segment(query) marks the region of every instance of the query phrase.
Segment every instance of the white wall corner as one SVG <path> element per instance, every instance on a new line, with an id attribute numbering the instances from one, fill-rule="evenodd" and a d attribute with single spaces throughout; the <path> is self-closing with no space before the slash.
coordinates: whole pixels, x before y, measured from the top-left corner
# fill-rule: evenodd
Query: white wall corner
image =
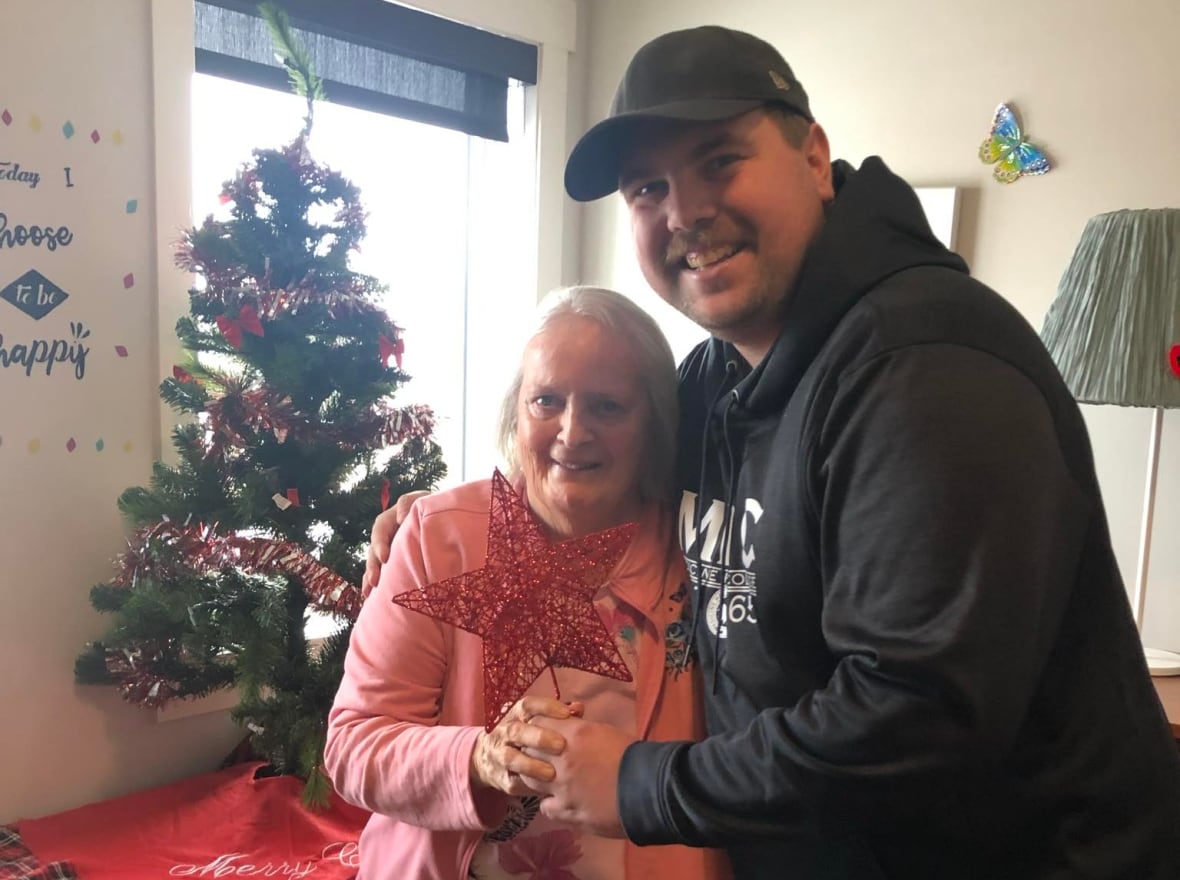
<path id="1" fill-rule="evenodd" d="M 182 233 L 192 223 L 190 185 L 192 172 L 191 101 L 191 82 L 195 67 L 193 3 L 174 0 L 151 0 L 151 51 L 153 78 L 154 147 L 156 295 L 152 300 L 157 315 L 156 383 L 169 374 L 184 352 L 174 331 L 177 320 L 188 312 L 188 290 L 192 279 L 177 269 L 173 257 L 176 243 Z M 159 427 L 152 456 L 157 460 L 171 461 L 176 457 L 169 440 L 178 416 L 161 399 L 158 403 Z"/>

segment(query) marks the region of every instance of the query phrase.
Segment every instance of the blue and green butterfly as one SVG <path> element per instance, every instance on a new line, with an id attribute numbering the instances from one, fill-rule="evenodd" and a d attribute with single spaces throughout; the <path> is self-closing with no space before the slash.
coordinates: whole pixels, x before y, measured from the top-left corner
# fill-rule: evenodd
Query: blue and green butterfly
<path id="1" fill-rule="evenodd" d="M 1013 111 L 1007 104 L 1001 103 L 996 109 L 989 135 L 979 147 L 979 159 L 988 164 L 996 164 L 992 174 L 996 180 L 1002 183 L 1010 183 L 1022 176 L 1046 174 L 1052 166 L 1043 150 L 1024 138 Z"/>

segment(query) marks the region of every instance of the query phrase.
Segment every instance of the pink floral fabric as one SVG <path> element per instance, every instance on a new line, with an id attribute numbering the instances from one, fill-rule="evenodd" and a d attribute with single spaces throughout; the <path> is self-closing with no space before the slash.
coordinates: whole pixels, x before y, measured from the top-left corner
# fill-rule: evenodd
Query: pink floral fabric
<path id="1" fill-rule="evenodd" d="M 522 836 L 498 845 L 498 856 L 500 865 L 508 874 L 523 875 L 529 880 L 578 880 L 577 876 L 570 868 L 583 855 L 574 832 L 567 829 L 559 829 L 534 836 Z"/>

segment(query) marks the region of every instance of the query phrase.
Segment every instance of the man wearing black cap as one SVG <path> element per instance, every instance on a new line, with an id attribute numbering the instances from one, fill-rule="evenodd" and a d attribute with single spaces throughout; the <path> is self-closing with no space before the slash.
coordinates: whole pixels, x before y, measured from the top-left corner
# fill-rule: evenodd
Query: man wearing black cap
<path id="1" fill-rule="evenodd" d="M 566 167 L 566 189 L 573 198 L 588 201 L 619 189 L 629 208 L 638 260 L 652 289 L 712 333 L 681 365 L 681 539 L 695 592 L 694 642 L 703 673 L 710 737 L 701 743 L 633 742 L 618 730 L 588 721 L 533 721 L 560 730 L 567 743 L 542 806 L 547 815 L 644 844 L 725 845 L 738 878 L 1180 878 L 1180 763 L 1149 678 L 1111 546 L 1082 416 L 1034 332 L 1002 298 L 969 277 L 964 262 L 934 239 L 912 190 L 874 157 L 857 169 L 829 158 L 828 143 L 792 70 L 772 47 L 748 34 L 708 27 L 665 34 L 643 47 L 629 64 L 609 114 L 576 145 Z"/>

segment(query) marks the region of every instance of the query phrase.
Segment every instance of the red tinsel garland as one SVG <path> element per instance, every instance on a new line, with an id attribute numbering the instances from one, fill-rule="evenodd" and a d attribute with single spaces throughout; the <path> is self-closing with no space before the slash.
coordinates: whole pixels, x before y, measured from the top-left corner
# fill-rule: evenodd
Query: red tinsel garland
<path id="1" fill-rule="evenodd" d="M 203 524 L 178 525 L 167 520 L 138 531 L 128 540 L 128 548 L 117 560 L 119 570 L 110 583 L 132 589 L 143 576 L 161 579 L 176 577 L 182 572 L 205 575 L 232 568 L 252 574 L 292 576 L 301 582 L 313 608 L 355 621 L 363 599 L 360 589 L 323 565 L 295 544 L 266 538 L 217 534 L 213 527 Z M 106 650 L 105 660 L 107 672 L 118 680 L 120 691 L 126 699 L 139 705 L 158 708 L 180 694 L 179 685 L 158 674 L 154 668 L 165 654 L 161 646 L 142 642 L 134 648 Z"/>
<path id="2" fill-rule="evenodd" d="M 162 575 L 175 567 L 163 561 L 162 548 L 170 551 L 166 556 L 181 560 L 184 570 L 199 574 L 208 574 L 233 567 L 248 573 L 268 575 L 283 574 L 299 578 L 314 608 L 353 620 L 359 612 L 362 597 L 360 589 L 320 563 L 296 544 L 267 538 L 217 534 L 211 526 L 203 524 L 179 525 L 165 521 L 138 531 L 128 542 L 128 550 L 117 560 L 120 570 L 112 583 L 132 587 L 142 574 Z"/>
<path id="3" fill-rule="evenodd" d="M 107 649 L 105 656 L 106 671 L 117 679 L 120 692 L 125 699 L 134 704 L 150 708 L 160 708 L 180 695 L 180 685 L 152 671 L 164 653 L 155 645 L 143 644 L 134 649 Z"/>
<path id="4" fill-rule="evenodd" d="M 278 394 L 265 386 L 245 389 L 239 380 L 220 377 L 224 393 L 214 396 L 205 404 L 206 456 L 226 455 L 228 446 L 250 446 L 246 432 L 271 431 L 280 444 L 290 438 L 303 442 L 330 442 L 343 449 L 362 450 L 399 445 L 411 439 L 431 436 L 435 423 L 433 410 L 426 405 L 416 404 L 398 408 L 383 404 L 376 406 L 369 416 L 356 419 L 348 427 L 309 419 L 295 411 L 288 396 Z"/>
<path id="5" fill-rule="evenodd" d="M 222 455 L 228 445 L 247 445 L 246 431 L 257 433 L 264 430 L 273 432 L 278 442 L 284 442 L 293 430 L 300 439 L 310 434 L 310 427 L 305 419 L 295 412 L 290 397 L 279 393 L 265 386 L 246 388 L 239 379 L 223 379 L 224 393 L 209 400 L 205 405 L 208 455 Z"/>
<path id="6" fill-rule="evenodd" d="M 356 619 L 363 599 L 360 589 L 320 563 L 298 546 L 287 541 L 217 534 L 211 526 L 201 524 L 179 525 L 165 521 L 139 530 L 127 542 L 127 549 L 117 561 L 119 572 L 110 580 L 113 585 L 134 588 L 140 577 L 175 578 L 182 573 L 212 574 L 229 568 L 255 574 L 287 574 L 300 580 L 313 608 L 352 620 Z M 161 645 L 142 642 L 133 648 L 106 649 L 106 671 L 119 682 L 119 689 L 127 701 L 157 709 L 179 695 L 179 685 L 158 674 L 156 667 L 165 654 Z"/>

